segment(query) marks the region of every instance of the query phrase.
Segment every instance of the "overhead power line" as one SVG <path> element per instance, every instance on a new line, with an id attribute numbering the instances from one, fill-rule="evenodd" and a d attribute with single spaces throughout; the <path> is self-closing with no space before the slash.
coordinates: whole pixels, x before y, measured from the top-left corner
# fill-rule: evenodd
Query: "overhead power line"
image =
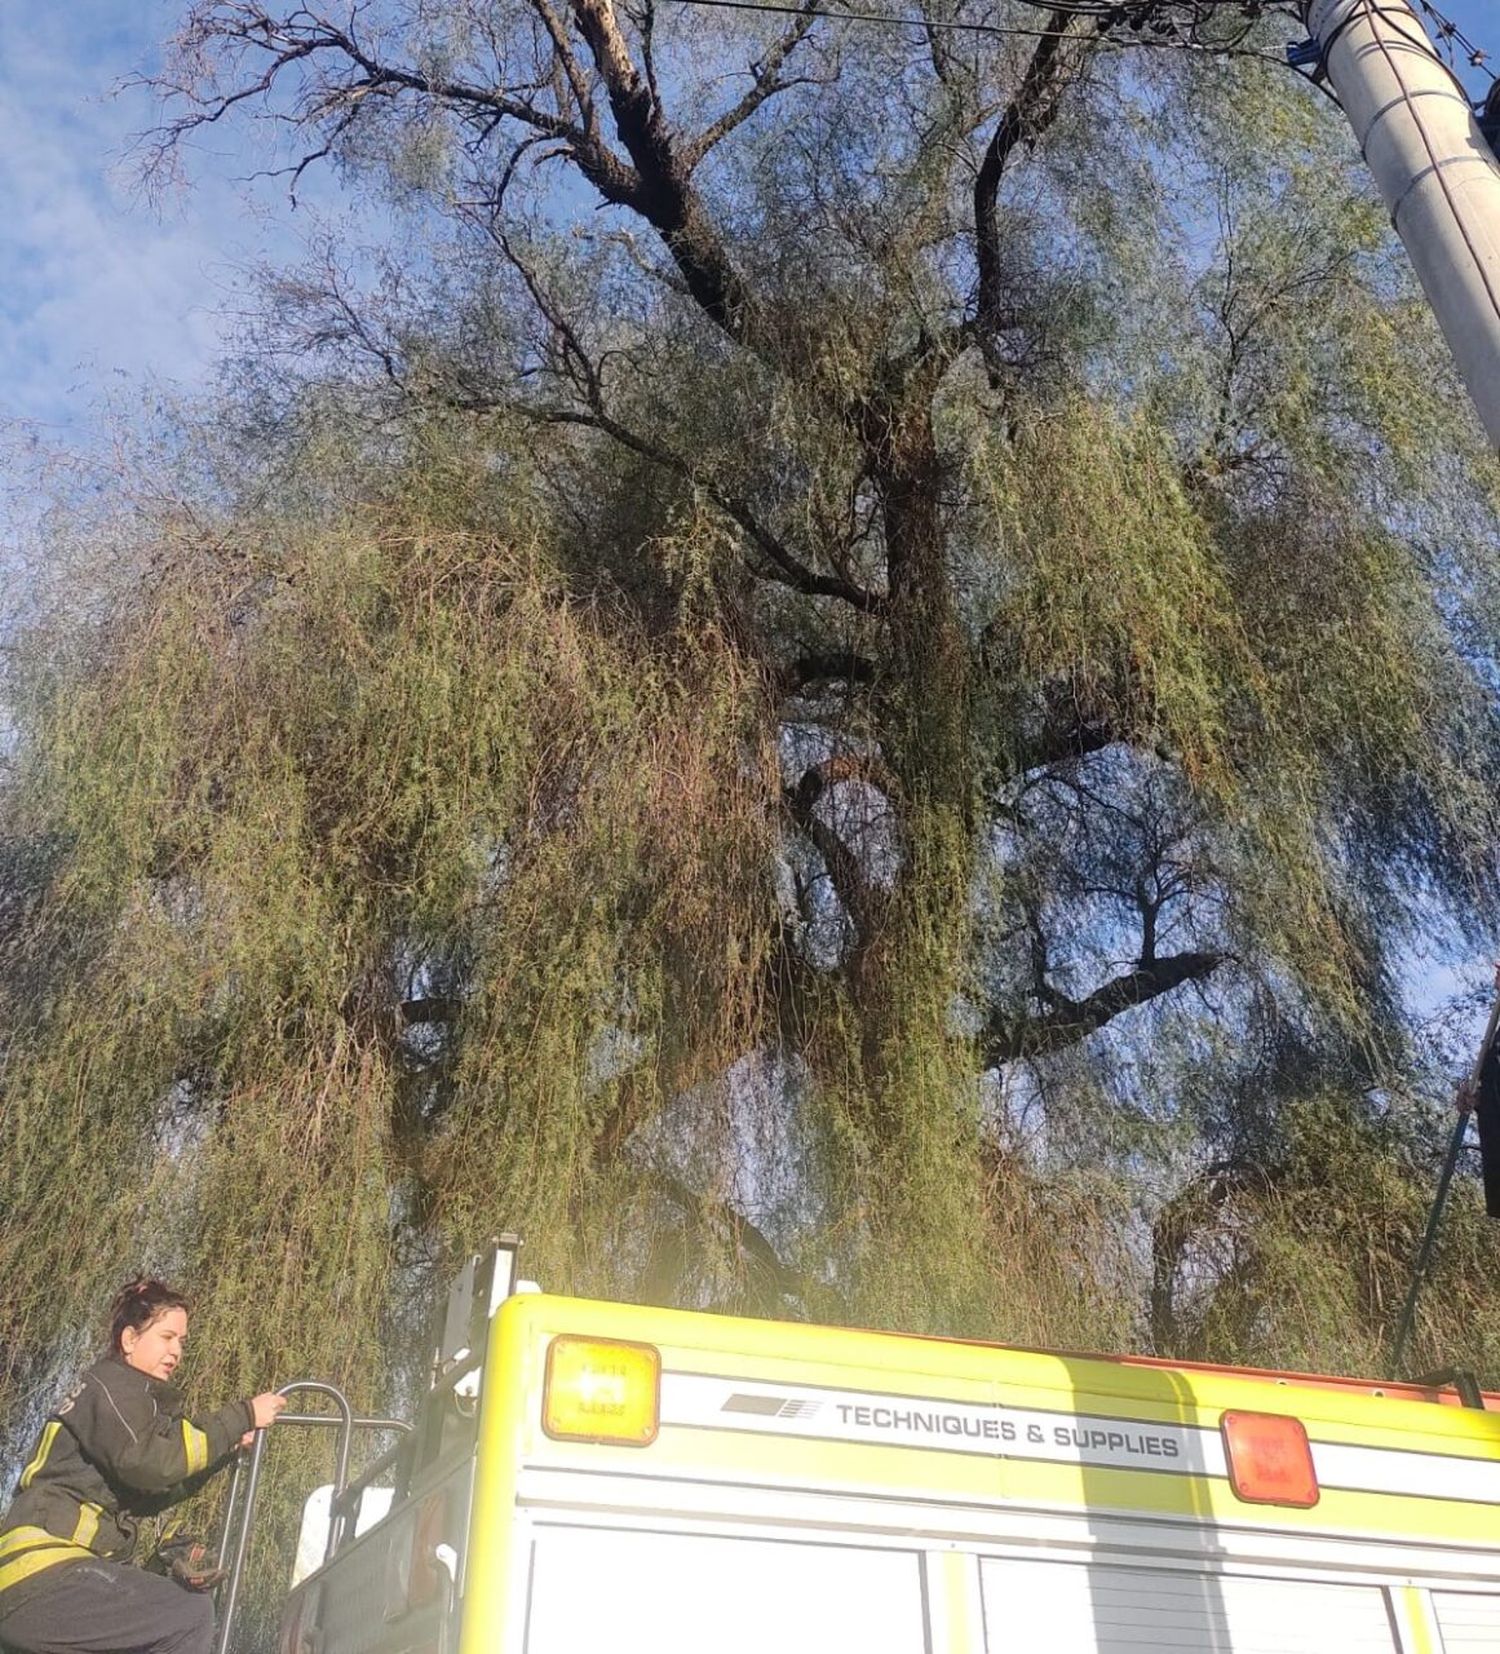
<path id="1" fill-rule="evenodd" d="M 1263 61 L 1283 62 L 1275 54 L 1245 48 L 1244 43 L 1256 22 L 1268 15 L 1292 15 L 1291 5 L 1279 0 L 1020 0 L 1021 4 L 1054 17 L 1094 19 L 1108 29 L 1124 28 L 1137 37 L 1131 41 L 1109 35 L 1108 44 L 1157 46 L 1254 57 Z M 669 3 L 693 7 L 821 19 L 895 29 L 1035 39 L 1058 35 L 1059 29 L 801 5 L 785 0 L 668 0 Z M 1500 78 L 1489 66 L 1489 54 L 1473 42 L 1432 0 L 1410 0 L 1429 20 L 1452 67 L 1461 52 L 1468 66 L 1484 71 L 1492 81 Z M 1226 15 L 1238 16 L 1245 26 L 1229 38 L 1200 38 L 1197 30 Z"/>
<path id="2" fill-rule="evenodd" d="M 1500 79 L 1500 75 L 1489 66 L 1489 54 L 1477 45 L 1429 0 L 1414 0 L 1420 9 L 1432 22 L 1438 36 L 1439 49 L 1446 52 L 1451 62 L 1461 52 L 1469 67 L 1478 69 L 1489 75 L 1492 82 Z"/>
<path id="3" fill-rule="evenodd" d="M 1055 5 L 1046 0 L 1023 0 L 1029 7 L 1069 19 L 1088 18 L 1156 37 L 1127 42 L 1113 38 L 1110 44 L 1170 45 L 1210 51 L 1232 51 L 1238 46 L 1261 9 L 1253 0 L 1136 0 L 1063 0 Z M 702 8 L 752 12 L 857 23 L 894 29 L 1041 39 L 1057 36 L 1059 29 L 796 5 L 782 0 L 669 0 L 669 3 Z M 1194 28 L 1207 21 L 1211 15 L 1234 13 L 1246 19 L 1246 29 L 1228 40 L 1198 40 L 1180 32 L 1184 21 Z"/>
<path id="4" fill-rule="evenodd" d="M 901 16 L 897 14 L 824 9 L 769 0 L 669 0 L 670 3 L 706 9 L 718 9 L 816 18 L 896 28 L 956 32 L 1035 39 L 1045 38 L 1060 32 L 1053 29 Z"/>

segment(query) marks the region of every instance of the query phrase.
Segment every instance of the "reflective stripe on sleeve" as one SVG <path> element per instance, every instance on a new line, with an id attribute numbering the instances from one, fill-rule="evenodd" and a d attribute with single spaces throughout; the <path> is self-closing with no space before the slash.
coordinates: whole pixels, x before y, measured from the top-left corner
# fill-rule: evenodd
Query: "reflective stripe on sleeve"
<path id="1" fill-rule="evenodd" d="M 192 1425 L 188 1420 L 183 1419 L 182 1428 L 188 1473 L 191 1476 L 207 1468 L 209 1460 L 209 1441 L 206 1434 Z"/>
<path id="2" fill-rule="evenodd" d="M 35 1476 L 44 1466 L 61 1426 L 59 1420 L 51 1420 L 45 1425 L 36 1453 L 23 1472 L 19 1484 L 19 1490 L 25 1490 L 29 1488 Z"/>

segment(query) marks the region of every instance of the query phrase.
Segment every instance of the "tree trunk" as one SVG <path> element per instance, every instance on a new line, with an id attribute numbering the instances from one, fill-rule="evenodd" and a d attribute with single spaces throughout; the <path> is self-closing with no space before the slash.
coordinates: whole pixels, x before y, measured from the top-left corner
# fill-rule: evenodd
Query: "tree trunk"
<path id="1" fill-rule="evenodd" d="M 892 800 L 901 862 L 857 958 L 854 985 L 861 1013 L 866 1096 L 874 1147 L 896 1149 L 914 1125 L 910 1062 L 951 1038 L 951 1006 L 965 947 L 973 823 L 969 717 L 970 654 L 948 574 L 941 494 L 942 471 L 926 399 L 921 407 L 887 424 L 871 468 L 882 495 L 888 571 L 886 703 L 882 723 L 885 757 L 899 792 Z"/>

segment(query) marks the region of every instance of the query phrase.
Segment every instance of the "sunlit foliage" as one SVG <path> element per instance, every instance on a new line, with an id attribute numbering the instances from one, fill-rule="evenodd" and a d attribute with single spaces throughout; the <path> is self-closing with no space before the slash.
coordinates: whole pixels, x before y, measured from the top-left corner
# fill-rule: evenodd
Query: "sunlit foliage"
<path id="1" fill-rule="evenodd" d="M 1379 1368 L 1446 1134 L 1407 1000 L 1427 933 L 1476 946 L 1494 932 L 1496 473 L 1332 114 L 1257 61 L 1139 56 L 1097 37 L 930 39 L 806 18 L 770 53 L 760 20 L 715 32 L 688 10 L 646 21 L 582 0 L 559 34 L 534 27 L 541 3 L 388 4 L 361 52 L 407 75 L 379 83 L 314 14 L 205 2 L 192 8 L 167 87 L 186 134 L 266 66 L 294 161 L 326 144 L 392 237 L 266 280 L 259 323 L 217 409 L 187 414 L 116 511 L 60 517 L 6 672 L 13 736 L 0 811 L 5 1156 L 0 1164 L 0 1406 L 39 1398 L 122 1270 L 151 1265 L 201 1288 L 197 1382 L 217 1390 L 315 1370 L 383 1407 L 420 1371 L 437 1278 L 490 1232 L 523 1230 L 527 1271 L 556 1287 L 721 1308 L 1219 1359 Z M 1465 1178 L 1419 1331 L 1418 1358 L 1496 1368 L 1495 1248 Z M 762 94 L 746 112 L 721 85 L 756 41 Z M 676 112 L 648 143 L 628 121 L 651 55 L 650 106 Z"/>

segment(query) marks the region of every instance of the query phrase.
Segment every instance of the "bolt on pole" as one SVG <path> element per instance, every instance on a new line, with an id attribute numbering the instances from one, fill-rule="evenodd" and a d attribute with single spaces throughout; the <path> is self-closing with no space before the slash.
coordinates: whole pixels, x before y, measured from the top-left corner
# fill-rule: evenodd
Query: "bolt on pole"
<path id="1" fill-rule="evenodd" d="M 1494 447 L 1500 450 L 1500 170 L 1461 85 L 1440 58 L 1407 0 L 1303 0 L 1304 19 L 1321 52 L 1329 81 L 1338 96 Z"/>

